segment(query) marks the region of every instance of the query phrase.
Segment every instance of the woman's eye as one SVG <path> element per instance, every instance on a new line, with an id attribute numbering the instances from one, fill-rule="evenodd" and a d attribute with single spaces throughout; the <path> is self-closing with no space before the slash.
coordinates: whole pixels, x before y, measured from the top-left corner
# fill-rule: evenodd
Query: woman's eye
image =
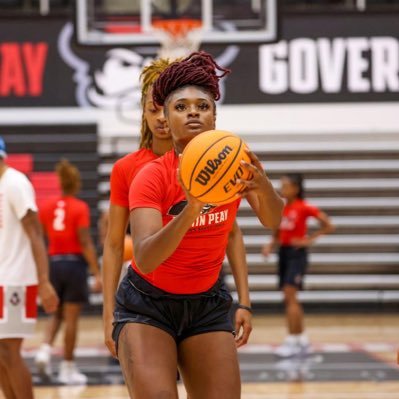
<path id="1" fill-rule="evenodd" d="M 176 104 L 175 109 L 179 111 L 183 111 L 185 109 L 185 105 L 183 104 Z"/>
<path id="2" fill-rule="evenodd" d="M 201 110 L 208 110 L 210 106 L 209 105 L 208 103 L 202 103 L 198 105 L 198 108 Z"/>
<path id="3" fill-rule="evenodd" d="M 149 112 L 153 114 L 157 113 L 158 111 L 158 110 L 154 108 L 152 108 L 148 109 Z"/>

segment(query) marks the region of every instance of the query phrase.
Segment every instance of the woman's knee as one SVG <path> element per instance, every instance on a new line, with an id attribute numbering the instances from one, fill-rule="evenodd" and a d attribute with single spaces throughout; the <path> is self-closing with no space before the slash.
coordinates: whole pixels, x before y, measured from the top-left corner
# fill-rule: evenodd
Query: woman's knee
<path id="1" fill-rule="evenodd" d="M 289 285 L 285 285 L 283 289 L 284 296 L 284 300 L 286 304 L 286 305 L 290 305 L 298 303 L 297 292 L 297 288 L 293 286 Z"/>
<path id="2" fill-rule="evenodd" d="M 21 358 L 20 350 L 20 346 L 15 342 L 10 342 L 7 340 L 0 340 L 0 362 L 3 367 L 7 368 L 13 365 L 13 363 Z"/>

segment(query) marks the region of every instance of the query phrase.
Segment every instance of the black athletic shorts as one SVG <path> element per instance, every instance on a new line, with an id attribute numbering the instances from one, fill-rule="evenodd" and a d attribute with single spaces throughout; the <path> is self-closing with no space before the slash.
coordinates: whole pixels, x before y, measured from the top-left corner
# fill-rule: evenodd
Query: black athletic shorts
<path id="1" fill-rule="evenodd" d="M 279 288 L 281 289 L 285 285 L 291 285 L 296 287 L 299 289 L 303 289 L 303 282 L 307 267 L 307 248 L 298 248 L 290 246 L 281 246 L 279 250 Z"/>
<path id="2" fill-rule="evenodd" d="M 60 303 L 84 303 L 88 302 L 89 291 L 88 288 L 88 266 L 83 256 L 72 254 L 63 254 L 50 256 L 50 280 L 54 287 L 60 299 Z"/>
<path id="3" fill-rule="evenodd" d="M 187 338 L 198 334 L 216 331 L 227 331 L 234 334 L 231 317 L 229 312 L 232 304 L 232 298 L 224 282 L 220 278 L 210 290 L 199 294 L 187 295 L 170 294 L 152 285 L 136 273 L 130 266 L 120 285 L 116 297 L 116 305 L 114 313 L 114 323 L 113 338 L 117 346 L 120 333 L 126 323 L 139 323 L 154 326 L 167 332 L 174 338 L 177 344 Z"/>

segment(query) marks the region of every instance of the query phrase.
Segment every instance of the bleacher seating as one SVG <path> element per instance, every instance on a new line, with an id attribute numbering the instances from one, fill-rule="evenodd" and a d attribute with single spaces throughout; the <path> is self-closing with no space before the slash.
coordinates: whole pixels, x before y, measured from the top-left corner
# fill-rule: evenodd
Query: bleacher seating
<path id="1" fill-rule="evenodd" d="M 6 163 L 11 167 L 12 167 L 25 174 L 29 174 L 33 169 L 33 156 L 30 154 L 9 154 L 6 159 Z"/>
<path id="2" fill-rule="evenodd" d="M 34 172 L 30 174 L 30 179 L 35 190 L 36 195 L 36 199 L 39 209 L 44 202 L 50 197 L 57 196 L 61 194 L 61 190 L 58 177 L 55 172 Z"/>

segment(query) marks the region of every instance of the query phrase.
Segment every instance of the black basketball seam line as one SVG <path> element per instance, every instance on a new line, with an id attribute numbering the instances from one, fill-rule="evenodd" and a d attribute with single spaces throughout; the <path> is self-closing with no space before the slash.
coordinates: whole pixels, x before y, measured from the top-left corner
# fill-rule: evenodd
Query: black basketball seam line
<path id="1" fill-rule="evenodd" d="M 225 136 L 219 139 L 215 142 L 208 146 L 208 148 L 206 148 L 203 154 L 198 160 L 194 166 L 194 167 L 190 176 L 189 183 L 189 188 L 186 189 L 189 191 L 191 190 L 192 180 L 193 175 L 196 168 L 198 164 L 202 159 L 203 158 L 205 153 L 214 145 L 225 138 L 229 137 L 238 138 L 239 138 L 241 142 L 241 138 L 237 136 L 231 135 L 227 135 L 229 136 Z"/>
<path id="2" fill-rule="evenodd" d="M 224 202 L 232 198 L 237 195 L 237 194 L 241 191 L 237 192 L 229 197 L 228 196 L 225 200 L 224 199 L 222 203 L 220 203 L 220 206 L 224 205 L 228 205 L 226 204 L 228 203 Z M 215 203 L 216 206 L 218 203 Z"/>
<path id="3" fill-rule="evenodd" d="M 224 177 L 231 165 L 236 159 L 239 153 L 242 146 L 243 141 L 242 141 L 240 137 L 240 145 L 238 150 L 236 154 L 228 167 L 227 167 L 225 172 L 219 178 L 214 184 L 214 185 L 205 192 L 203 193 L 199 196 L 195 197 L 195 198 L 199 199 L 206 194 L 215 187 L 216 184 Z M 230 196 L 229 198 L 231 198 Z"/>
<path id="4" fill-rule="evenodd" d="M 225 138 L 230 137 L 234 137 L 234 138 L 238 137 L 239 138 L 238 136 L 228 135 L 229 136 L 225 136 L 219 139 L 215 142 L 208 146 L 203 153 L 194 166 L 194 167 L 190 176 L 189 183 L 190 181 L 190 186 L 188 189 L 189 192 L 191 190 L 192 180 L 193 175 L 196 168 L 199 163 L 202 159 L 206 153 L 211 147 L 219 142 Z"/>

